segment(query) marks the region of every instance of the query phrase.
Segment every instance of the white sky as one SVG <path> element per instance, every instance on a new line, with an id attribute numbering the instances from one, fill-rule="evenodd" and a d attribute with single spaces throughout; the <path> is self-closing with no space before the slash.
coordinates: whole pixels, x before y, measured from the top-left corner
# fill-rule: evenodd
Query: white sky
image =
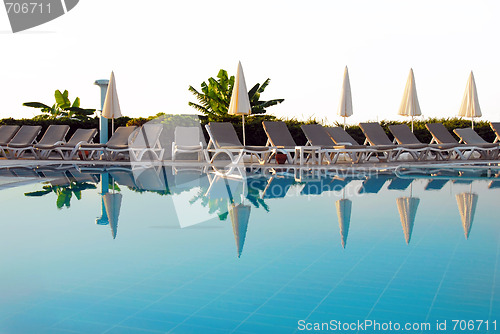
<path id="1" fill-rule="evenodd" d="M 353 99 L 354 115 L 347 120 L 352 124 L 362 121 L 387 119 L 404 120 L 397 114 L 410 68 L 414 70 L 420 106 L 424 117 L 454 117 L 458 112 L 470 71 L 474 73 L 484 120 L 500 121 L 500 55 L 499 38 L 500 26 L 498 1 L 374 0 L 347 1 L 325 0 L 297 1 L 266 0 L 244 1 L 199 0 L 181 1 L 151 0 L 140 1 L 106 0 L 80 0 L 79 4 L 64 16 L 24 32 L 12 34 L 5 11 L 0 10 L 0 36 L 2 48 L 2 61 L 0 85 L 1 102 L 0 117 L 30 118 L 37 114 L 38 110 L 21 106 L 22 102 L 35 101 L 53 104 L 54 89 L 69 90 L 71 100 L 79 95 L 83 107 L 98 108 L 100 101 L 99 89 L 93 85 L 94 79 L 108 78 L 112 69 L 115 73 L 122 114 L 133 117 L 154 115 L 159 112 L 174 113 L 191 113 L 195 111 L 186 104 L 196 99 L 186 90 L 190 84 L 199 89 L 200 83 L 224 68 L 234 75 L 239 59 L 242 63 L 248 88 L 271 77 L 271 83 L 261 97 L 265 100 L 284 97 L 285 103 L 267 110 L 276 116 L 325 119 L 329 122 L 342 121 L 336 114 L 340 96 L 344 67 L 348 65 Z"/>

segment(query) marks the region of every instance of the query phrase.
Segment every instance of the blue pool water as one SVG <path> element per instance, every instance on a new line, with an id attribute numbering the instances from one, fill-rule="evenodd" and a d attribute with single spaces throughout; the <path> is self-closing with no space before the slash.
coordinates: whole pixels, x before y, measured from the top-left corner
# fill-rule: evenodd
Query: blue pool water
<path id="1" fill-rule="evenodd" d="M 415 326 L 409 333 L 494 333 L 500 317 L 500 217 L 498 211 L 500 188 L 495 176 L 498 171 L 462 170 L 407 171 L 395 173 L 318 173 L 284 170 L 234 170 L 229 176 L 186 169 L 167 167 L 144 170 L 87 166 L 51 166 L 47 167 L 2 169 L 0 174 L 2 217 L 0 224 L 0 333 L 292 333 L 311 332 L 318 325 L 326 332 L 359 333 L 387 333 L 388 326 Z M 366 320 L 373 322 L 371 327 L 356 326 Z"/>

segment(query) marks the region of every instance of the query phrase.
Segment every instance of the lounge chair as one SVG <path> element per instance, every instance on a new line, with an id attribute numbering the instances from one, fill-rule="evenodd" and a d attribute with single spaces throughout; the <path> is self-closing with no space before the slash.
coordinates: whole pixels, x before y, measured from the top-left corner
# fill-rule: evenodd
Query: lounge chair
<path id="1" fill-rule="evenodd" d="M 487 159 L 497 159 L 499 155 L 499 144 L 495 143 L 488 143 L 482 138 L 471 128 L 464 128 L 460 129 L 454 129 L 454 133 L 461 139 L 461 142 L 478 147 L 482 148 L 483 157 Z"/>
<path id="2" fill-rule="evenodd" d="M 41 131 L 42 127 L 40 126 L 31 126 L 23 125 L 6 146 L 2 146 L 1 149 L 8 152 L 7 158 L 19 158 L 23 156 L 26 150 L 29 150 L 34 153 L 33 145 L 36 141 L 37 137 Z"/>
<path id="3" fill-rule="evenodd" d="M 96 156 L 101 152 L 106 160 L 112 160 L 117 159 L 120 153 L 124 152 L 128 152 L 129 144 L 129 138 L 137 128 L 136 126 L 131 126 L 127 127 L 118 127 L 110 138 L 107 143 L 82 143 L 78 149 L 78 154 L 85 160 L 89 160 Z"/>
<path id="4" fill-rule="evenodd" d="M 370 158 L 371 155 L 377 151 L 364 145 L 354 144 L 351 142 L 344 142 L 341 144 L 336 144 L 322 125 L 318 124 L 307 124 L 300 126 L 308 141 L 306 145 L 310 145 L 320 147 L 325 154 L 329 163 L 335 163 L 338 159 L 340 155 L 345 154 L 349 157 L 351 161 L 357 163 L 362 162 Z"/>
<path id="5" fill-rule="evenodd" d="M 240 141 L 231 123 L 221 122 L 211 122 L 205 126 L 210 138 L 207 148 L 207 151 L 213 153 L 213 155 L 210 161 L 212 163 L 219 154 L 223 153 L 228 155 L 232 163 L 236 164 L 240 162 L 245 154 L 248 154 L 257 158 L 259 163 L 263 164 L 267 161 L 269 156 L 277 149 L 273 147 L 255 146 L 243 146 Z"/>
<path id="6" fill-rule="evenodd" d="M 466 160 L 474 157 L 474 153 L 478 153 L 482 157 L 486 157 L 487 153 L 488 147 L 484 148 L 480 147 L 483 145 L 476 145 L 460 144 L 447 129 L 442 123 L 427 123 L 426 128 L 428 129 L 432 136 L 431 144 L 435 143 L 442 144 L 453 144 L 457 145 L 457 152 L 461 159 Z"/>
<path id="7" fill-rule="evenodd" d="M 138 131 L 135 136 L 129 137 L 129 143 L 128 148 L 131 160 L 136 161 L 141 161 L 147 153 L 148 155 L 148 159 L 154 161 L 159 161 L 163 160 L 164 150 L 161 145 L 160 140 L 160 136 L 164 128 L 163 124 L 144 124 Z M 107 150 L 111 156 L 111 154 L 117 154 L 120 152 L 126 151 L 126 149 L 115 149 L 108 144 Z"/>
<path id="8" fill-rule="evenodd" d="M 176 155 L 179 153 L 196 153 L 198 156 L 198 161 L 202 161 L 204 157 L 206 161 L 210 160 L 201 140 L 201 134 L 200 128 L 196 127 L 185 127 L 177 126 L 174 131 L 174 142 L 172 142 L 172 161 L 176 161 Z"/>
<path id="9" fill-rule="evenodd" d="M 15 125 L 4 125 L 0 126 L 0 155 L 7 156 L 2 148 L 3 147 L 7 146 L 10 141 L 18 131 L 19 130 L 19 126 Z"/>
<path id="10" fill-rule="evenodd" d="M 366 142 L 370 143 L 370 145 L 380 146 L 381 145 L 388 147 L 393 146 L 393 155 L 389 156 L 390 161 L 398 160 L 402 153 L 409 153 L 414 160 L 423 160 L 427 157 L 428 149 L 427 145 L 423 144 L 399 145 L 394 145 L 389 138 L 379 123 L 360 123 L 359 125 L 363 132 L 366 138 Z"/>
<path id="11" fill-rule="evenodd" d="M 394 149 L 395 145 L 391 143 L 391 145 L 373 145 L 369 146 L 365 145 L 361 145 L 350 135 L 341 127 L 325 127 L 326 132 L 328 133 L 330 137 L 336 145 L 352 145 L 352 147 L 363 147 L 367 149 L 376 151 L 377 154 L 372 154 L 380 160 L 388 160 Z"/>
<path id="12" fill-rule="evenodd" d="M 496 137 L 493 143 L 497 143 L 500 139 L 500 123 L 498 122 L 490 122 L 490 125 L 496 136 Z"/>
<path id="13" fill-rule="evenodd" d="M 74 158 L 77 154 L 81 145 L 86 144 L 92 143 L 94 138 L 97 133 L 97 129 L 86 129 L 78 128 L 67 143 L 57 143 L 47 148 L 47 158 L 52 151 L 57 152 L 62 158 L 66 160 L 70 160 Z"/>
<path id="14" fill-rule="evenodd" d="M 284 122 L 280 121 L 262 121 L 263 128 L 268 138 L 266 145 L 272 147 L 276 147 L 276 153 L 281 153 L 286 154 L 288 163 L 298 163 L 300 153 L 309 155 L 308 156 L 309 159 L 314 152 L 314 151 L 311 147 L 301 146 L 297 145 L 290 132 L 287 126 Z M 303 156 L 302 158 L 303 162 L 304 160 Z"/>
<path id="15" fill-rule="evenodd" d="M 396 125 L 390 125 L 389 129 L 394 136 L 395 140 L 402 145 L 423 145 L 428 147 L 428 153 L 433 154 L 437 160 L 448 160 L 453 157 L 459 156 L 460 151 L 458 149 L 459 144 L 448 143 L 446 144 L 425 144 L 421 142 L 417 138 L 406 124 L 400 124 Z"/>
<path id="16" fill-rule="evenodd" d="M 40 159 L 44 159 L 48 158 L 54 146 L 62 144 L 65 142 L 65 138 L 70 128 L 68 125 L 50 125 L 45 132 L 42 138 L 38 143 L 34 144 L 32 148 L 25 148 L 32 151 L 36 158 Z"/>

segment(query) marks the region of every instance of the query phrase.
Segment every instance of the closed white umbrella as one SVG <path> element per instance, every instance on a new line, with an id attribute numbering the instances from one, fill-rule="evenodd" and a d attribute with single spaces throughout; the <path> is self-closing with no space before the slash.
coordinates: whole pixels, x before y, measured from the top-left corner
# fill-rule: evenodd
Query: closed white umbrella
<path id="1" fill-rule="evenodd" d="M 340 101 L 337 113 L 339 116 L 343 117 L 344 121 L 344 130 L 346 127 L 346 117 L 350 117 L 353 113 L 352 99 L 350 83 L 347 65 L 345 68 L 342 89 L 341 94 Z"/>
<path id="2" fill-rule="evenodd" d="M 413 118 L 416 116 L 420 116 L 421 112 L 418 100 L 416 89 L 414 74 L 411 68 L 410 71 L 405 88 L 402 101 L 399 109 L 398 114 L 404 116 L 411 116 L 411 130 L 413 133 Z"/>
<path id="3" fill-rule="evenodd" d="M 114 119 L 122 116 L 117 93 L 115 79 L 113 71 L 112 73 L 109 82 L 105 100 L 102 112 L 102 116 L 108 119 L 112 119 L 112 132 L 114 132 Z"/>
<path id="4" fill-rule="evenodd" d="M 242 67 L 241 62 L 239 62 L 232 93 L 231 98 L 230 104 L 228 109 L 228 113 L 232 115 L 242 115 L 243 135 L 243 144 L 246 145 L 244 121 L 244 115 L 251 115 L 251 108 L 247 89 Z"/>
<path id="5" fill-rule="evenodd" d="M 482 115 L 478 99 L 477 90 L 473 74 L 473 72 L 471 71 L 466 87 L 464 95 L 461 106 L 459 111 L 458 116 L 465 117 L 470 117 L 472 120 L 472 128 L 474 128 L 474 117 L 481 117 Z"/>

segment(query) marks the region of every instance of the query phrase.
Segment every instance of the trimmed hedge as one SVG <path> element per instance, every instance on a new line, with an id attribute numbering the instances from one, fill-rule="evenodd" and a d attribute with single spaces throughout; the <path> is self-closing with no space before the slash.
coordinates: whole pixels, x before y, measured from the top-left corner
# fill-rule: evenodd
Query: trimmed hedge
<path id="1" fill-rule="evenodd" d="M 54 124 L 66 124 L 70 126 L 70 130 L 68 134 L 68 138 L 75 132 L 77 128 L 94 128 L 99 129 L 99 118 L 95 117 L 87 121 L 82 121 L 65 119 L 61 120 L 42 120 L 5 118 L 0 120 L 0 125 L 42 125 L 41 137 L 49 125 Z M 267 140 L 265 133 L 262 126 L 262 121 L 270 121 L 279 120 L 275 116 L 265 115 L 252 115 L 245 118 L 246 145 L 265 145 Z M 471 127 L 471 121 L 457 118 L 450 118 L 444 119 L 431 118 L 424 121 L 414 121 L 414 133 L 421 142 L 428 143 L 431 141 L 432 137 L 424 125 L 427 123 L 443 123 L 448 130 L 457 138 L 453 133 L 453 129 Z M 313 119 L 306 121 L 299 121 L 295 119 L 284 119 L 294 139 L 298 145 L 305 145 L 306 139 L 300 128 L 301 124 L 306 124 L 323 123 Z M 114 121 L 115 129 L 120 126 L 140 126 L 162 114 L 156 116 L 152 116 L 145 118 L 137 118 L 123 117 L 119 118 Z M 496 136 L 487 121 L 475 122 L 474 130 L 483 138 L 489 142 L 493 142 Z M 365 138 L 359 126 L 355 125 L 346 127 L 346 130 L 358 143 L 363 144 Z M 232 123 L 242 142 L 242 119 L 238 116 L 229 116 L 219 121 L 230 122 Z M 380 123 L 392 141 L 393 137 L 388 128 L 389 125 L 398 124 L 406 124 L 411 127 L 411 122 L 405 122 L 389 121 L 383 120 Z M 208 137 L 204 125 L 208 123 L 207 117 L 199 116 L 205 136 L 208 143 Z M 108 122 L 109 133 L 111 133 L 111 121 Z M 338 122 L 335 126 L 341 126 Z"/>

